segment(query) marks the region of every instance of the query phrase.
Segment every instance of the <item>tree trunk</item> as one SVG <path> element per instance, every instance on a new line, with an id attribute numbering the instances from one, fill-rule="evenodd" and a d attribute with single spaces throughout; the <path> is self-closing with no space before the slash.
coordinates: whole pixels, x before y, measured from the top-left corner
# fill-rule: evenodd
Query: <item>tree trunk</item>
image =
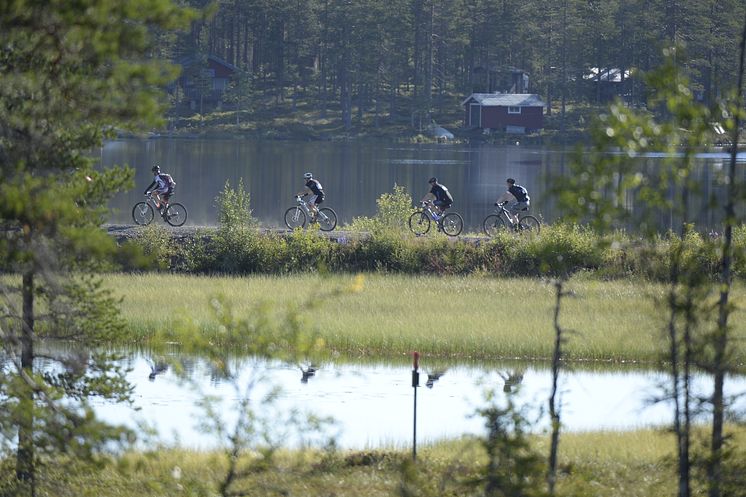
<path id="1" fill-rule="evenodd" d="M 31 388 L 22 381 L 21 386 L 26 393 L 19 393 L 18 448 L 16 462 L 16 477 L 24 488 L 24 492 L 33 497 L 36 493 L 35 482 L 34 447 L 33 436 L 34 414 L 34 394 Z M 21 364 L 23 373 L 30 376 L 33 372 L 34 347 L 34 329 L 35 325 L 34 308 L 34 273 L 32 268 L 23 274 L 22 281 L 22 314 L 23 323 L 21 339 Z"/>
<path id="2" fill-rule="evenodd" d="M 737 176 L 736 159 L 741 121 L 740 116 L 743 106 L 744 57 L 746 52 L 746 16 L 740 43 L 738 81 L 736 94 L 732 145 L 726 190 L 725 223 L 723 241 L 720 283 L 721 290 L 718 305 L 718 325 L 714 345 L 714 360 L 713 369 L 714 381 L 712 402 L 713 406 L 713 422 L 711 438 L 711 456 L 707 471 L 709 487 L 708 491 L 709 497 L 721 497 L 723 448 L 724 442 L 723 430 L 725 408 L 724 403 L 724 382 L 727 371 L 726 356 L 728 341 L 728 321 L 730 313 L 729 296 L 732 280 L 733 227 L 736 222 L 735 204 L 737 192 Z"/>
<path id="3" fill-rule="evenodd" d="M 549 411 L 552 431 L 551 436 L 549 462 L 547 476 L 548 491 L 549 495 L 554 495 L 555 489 L 557 460 L 560 430 L 560 413 L 557 407 L 556 397 L 558 388 L 558 381 L 560 365 L 562 354 L 561 346 L 563 341 L 562 334 L 562 329 L 559 324 L 559 317 L 561 306 L 561 300 L 564 295 L 563 290 L 563 280 L 559 280 L 555 283 L 556 297 L 556 301 L 554 313 L 555 342 L 552 363 L 552 383 L 551 392 L 549 400 Z"/>

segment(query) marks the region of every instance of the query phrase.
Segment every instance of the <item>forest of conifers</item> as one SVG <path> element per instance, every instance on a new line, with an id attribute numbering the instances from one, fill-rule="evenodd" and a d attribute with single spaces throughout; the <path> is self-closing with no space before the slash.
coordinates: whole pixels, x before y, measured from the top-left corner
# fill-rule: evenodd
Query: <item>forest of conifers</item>
<path id="1" fill-rule="evenodd" d="M 162 36 L 159 55 L 177 61 L 186 57 L 217 56 L 241 70 L 228 95 L 234 102 L 249 101 L 256 90 L 279 100 L 294 95 L 317 99 L 320 107 L 335 105 L 349 122 L 353 104 L 377 111 L 395 107 L 395 101 L 405 95 L 412 112 L 437 111 L 444 95 L 464 97 L 473 92 L 507 91 L 511 70 L 523 70 L 530 78 L 528 93 L 538 93 L 552 110 L 562 100 L 595 104 L 603 100 L 600 84 L 595 85 L 585 77 L 593 68 L 628 70 L 653 68 L 662 61 L 662 48 L 678 44 L 677 60 L 687 67 L 694 88 L 708 104 L 735 86 L 738 34 L 745 4 L 742 0 L 218 0 L 183 0 L 187 4 L 210 12 L 183 34 Z M 624 85 L 616 92 L 632 105 L 646 100 L 642 80 L 633 78 Z"/>

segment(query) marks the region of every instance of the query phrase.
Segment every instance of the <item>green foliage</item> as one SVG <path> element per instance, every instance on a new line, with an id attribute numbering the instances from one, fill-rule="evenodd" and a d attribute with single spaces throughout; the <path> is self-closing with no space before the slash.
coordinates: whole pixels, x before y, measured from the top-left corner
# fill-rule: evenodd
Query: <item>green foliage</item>
<path id="1" fill-rule="evenodd" d="M 231 188 L 229 181 L 226 181 L 223 191 L 219 193 L 215 199 L 215 203 L 218 211 L 218 221 L 221 231 L 241 229 L 258 229 L 259 225 L 258 221 L 252 216 L 252 212 L 250 206 L 250 193 L 244 189 L 243 178 L 240 178 L 237 188 Z"/>
<path id="2" fill-rule="evenodd" d="M 562 276 L 588 271 L 605 278 L 641 277 L 657 281 L 666 281 L 670 274 L 672 255 L 681 247 L 681 263 L 695 274 L 710 280 L 715 279 L 719 266 L 719 236 L 703 235 L 694 231 L 688 231 L 684 245 L 677 234 L 657 235 L 649 240 L 631 236 L 620 230 L 603 237 L 584 225 L 557 224 L 544 227 L 540 236 L 525 237 L 506 232 L 491 239 L 477 242 L 448 239 L 444 237 L 416 238 L 391 230 L 385 229 L 372 233 L 367 239 L 335 241 L 311 230 L 297 230 L 289 235 L 261 234 L 250 228 L 224 229 L 201 233 L 191 240 L 183 241 L 176 251 L 156 236 L 149 242 L 147 229 L 141 236 L 147 237 L 139 245 L 162 249 L 160 261 L 172 260 L 171 270 L 211 273 L 249 274 L 253 273 L 276 274 L 321 271 L 347 272 L 372 271 L 412 274 L 471 274 L 505 276 Z M 746 277 L 746 228 L 740 227 L 735 230 L 735 254 L 734 275 L 739 278 Z"/>
<path id="3" fill-rule="evenodd" d="M 391 193 L 383 193 L 377 200 L 377 210 L 376 215 L 372 218 L 363 217 L 355 218 L 349 228 L 351 231 L 368 232 L 375 235 L 383 231 L 390 230 L 396 232 L 405 232 L 408 228 L 408 219 L 415 210 L 412 206 L 411 195 L 407 192 L 405 187 L 395 184 Z"/>
<path id="4" fill-rule="evenodd" d="M 588 229 L 577 225 L 556 224 L 550 229 L 545 230 L 541 237 L 535 237 L 527 240 L 522 249 L 516 252 L 514 256 L 513 269 L 517 274 L 562 276 L 571 274 L 579 270 L 588 269 L 600 269 L 604 267 L 602 252 L 604 240 L 597 237 Z"/>
<path id="5" fill-rule="evenodd" d="M 336 259 L 336 253 L 339 246 L 325 237 L 315 232 L 308 230 L 296 229 L 286 240 L 287 246 L 283 263 L 285 272 L 310 271 L 323 271 L 332 265 Z"/>
<path id="6" fill-rule="evenodd" d="M 259 222 L 252 216 L 250 205 L 250 194 L 245 190 L 242 178 L 237 188 L 232 188 L 227 180 L 223 190 L 215 199 L 218 215 L 219 226 L 215 236 L 211 239 L 210 243 L 191 259 L 191 268 L 198 270 L 220 271 L 229 273 L 244 272 L 253 272 L 268 262 L 263 259 L 266 253 L 263 249 L 263 241 L 258 235 Z"/>
<path id="7" fill-rule="evenodd" d="M 558 196 L 561 211 L 567 220 L 588 222 L 596 231 L 603 232 L 632 227 L 651 237 L 657 231 L 653 218 L 662 208 L 675 214 L 679 223 L 689 221 L 688 203 L 676 197 L 691 195 L 700 190 L 691 173 L 695 164 L 696 154 L 707 141 L 710 128 L 710 112 L 707 107 L 695 101 L 687 79 L 675 62 L 674 52 L 670 52 L 665 65 L 648 75 L 647 80 L 653 92 L 649 107 L 666 109 L 662 118 L 656 117 L 652 112 L 631 108 L 618 101 L 609 107 L 609 112 L 601 114 L 591 128 L 592 149 L 584 159 L 579 157 L 570 167 L 570 174 L 558 180 L 554 190 Z M 633 158 L 648 152 L 665 152 L 664 166 L 653 170 L 639 170 Z M 633 192 L 639 200 L 633 211 L 628 204 L 627 196 Z M 671 187 L 675 188 L 675 195 L 668 194 Z"/>
<path id="8" fill-rule="evenodd" d="M 127 438 L 124 430 L 97 421 L 87 399 L 94 396 L 126 402 L 129 392 L 122 365 L 100 348 L 125 332 L 114 300 L 97 279 L 82 276 L 108 267 L 117 246 L 99 227 L 106 218 L 109 197 L 132 184 L 132 171 L 124 169 L 94 170 L 90 152 L 117 128 L 134 128 L 159 124 L 160 94 L 153 89 L 174 79 L 175 69 L 158 61 L 145 61 L 152 31 L 184 25 L 192 13 L 167 0 L 60 2 L 18 1 L 0 3 L 0 142 L 0 219 L 9 231 L 0 250 L 5 259 L 2 266 L 23 276 L 21 288 L 0 287 L 4 318 L 0 323 L 4 356 L 10 361 L 0 380 L 2 391 L 2 432 L 18 441 L 3 445 L 16 451 L 17 495 L 35 495 L 42 463 L 54 453 L 73 453 L 82 462 L 95 462 L 96 455 Z M 54 351 L 45 355 L 43 364 L 37 356 L 41 337 L 77 342 L 89 353 L 78 361 Z"/>
<path id="9" fill-rule="evenodd" d="M 163 226 L 156 223 L 152 223 L 140 230 L 140 234 L 133 242 L 149 260 L 152 267 L 158 270 L 167 270 L 175 265 L 175 261 L 179 248 L 172 238 L 170 231 Z"/>
<path id="10" fill-rule="evenodd" d="M 488 434 L 482 443 L 487 453 L 488 461 L 480 478 L 474 482 L 484 487 L 484 496 L 489 497 L 516 497 L 541 496 L 545 495 L 544 486 L 545 468 L 541 457 L 532 446 L 528 432 L 530 425 L 525 414 L 514 403 L 512 396 L 508 396 L 505 407 L 498 405 L 495 391 L 488 393 L 488 405 L 476 411 L 484 419 Z"/>

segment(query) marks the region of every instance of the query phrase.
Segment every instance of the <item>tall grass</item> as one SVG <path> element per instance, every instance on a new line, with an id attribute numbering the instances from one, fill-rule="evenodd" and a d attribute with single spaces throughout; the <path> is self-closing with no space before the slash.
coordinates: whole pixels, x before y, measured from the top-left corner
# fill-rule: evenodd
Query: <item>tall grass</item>
<path id="1" fill-rule="evenodd" d="M 206 327 L 214 326 L 208 306 L 210 298 L 221 294 L 240 312 L 250 312 L 257 304 L 272 302 L 280 313 L 285 306 L 298 306 L 312 298 L 327 299 L 326 303 L 307 317 L 309 326 L 316 327 L 331 351 L 348 356 L 403 356 L 415 350 L 437 357 L 481 360 L 495 358 L 543 359 L 551 357 L 552 333 L 552 286 L 542 280 L 514 278 L 503 279 L 453 276 L 442 277 L 366 274 L 363 292 L 344 293 L 328 298 L 324 296 L 351 283 L 352 276 L 337 275 L 325 277 L 317 275 L 226 277 L 145 274 L 107 276 L 107 283 L 123 300 L 122 309 L 136 339 L 144 339 L 156 329 L 177 326 L 186 319 Z M 663 322 L 657 312 L 656 299 L 664 296 L 665 288 L 659 284 L 628 280 L 606 281 L 578 278 L 567 285 L 573 296 L 567 299 L 563 308 L 563 327 L 573 331 L 566 346 L 566 357 L 571 360 L 612 361 L 655 361 L 661 351 Z M 738 309 L 733 319 L 735 335 L 746 338 L 746 322 Z M 746 298 L 745 286 L 738 284 L 734 294 L 736 306 Z M 736 353 L 742 362 L 746 356 L 742 340 Z"/>
<path id="2" fill-rule="evenodd" d="M 560 456 L 558 495 L 590 495 L 612 497 L 656 497 L 675 494 L 675 470 L 666 460 L 673 456 L 675 448 L 672 435 L 660 431 L 645 429 L 640 431 L 572 433 L 563 434 Z M 167 495 L 215 495 L 218 483 L 225 473 L 225 460 L 220 453 L 158 448 L 152 451 L 131 453 L 120 456 L 94 474 L 81 472 L 74 460 L 48 465 L 47 478 L 56 483 L 50 494 L 105 496 L 138 495 L 144 497 Z M 343 451 L 330 453 L 284 451 L 276 456 L 275 463 L 247 475 L 247 488 L 285 495 L 356 497 L 387 497 L 399 495 L 402 463 L 411 456 L 408 449 L 390 450 Z M 419 495 L 428 496 L 443 495 L 482 496 L 485 489 L 468 484 L 486 461 L 485 453 L 469 440 L 456 440 L 420 447 L 415 477 L 422 484 Z M 733 427 L 735 458 L 743 457 L 744 428 Z M 544 453 L 546 437 L 534 437 L 533 446 Z M 440 484 L 449 490 L 444 493 Z"/>

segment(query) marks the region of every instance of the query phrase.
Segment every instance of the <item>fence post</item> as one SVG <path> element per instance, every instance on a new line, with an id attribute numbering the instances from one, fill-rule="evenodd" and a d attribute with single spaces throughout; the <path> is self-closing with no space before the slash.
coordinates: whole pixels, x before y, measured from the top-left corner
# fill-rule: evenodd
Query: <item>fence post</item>
<path id="1" fill-rule="evenodd" d="M 415 351 L 413 355 L 412 386 L 414 390 L 414 399 L 413 422 L 413 460 L 416 461 L 417 455 L 417 389 L 419 385 L 419 353 Z"/>

